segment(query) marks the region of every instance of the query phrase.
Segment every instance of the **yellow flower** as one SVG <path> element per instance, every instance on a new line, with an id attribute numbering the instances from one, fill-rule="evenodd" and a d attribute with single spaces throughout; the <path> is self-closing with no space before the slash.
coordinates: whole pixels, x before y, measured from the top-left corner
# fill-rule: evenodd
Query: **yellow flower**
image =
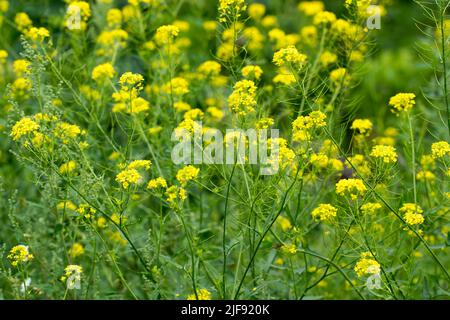
<path id="1" fill-rule="evenodd" d="M 32 260 L 34 257 L 29 251 L 29 247 L 24 245 L 17 245 L 12 248 L 9 253 L 7 257 L 10 261 L 12 266 L 16 267 L 20 264 L 24 264 Z"/>
<path id="2" fill-rule="evenodd" d="M 32 26 L 32 21 L 29 17 L 27 13 L 23 12 L 20 12 L 15 15 L 14 21 L 19 31 L 23 32 L 27 29 Z"/>
<path id="3" fill-rule="evenodd" d="M 369 136 L 372 130 L 373 126 L 372 122 L 368 119 L 355 119 L 352 124 L 350 128 L 353 130 L 358 131 L 358 133 L 362 135 Z"/>
<path id="4" fill-rule="evenodd" d="M 21 77 L 24 75 L 29 73 L 30 71 L 29 69 L 31 64 L 30 61 L 23 59 L 18 59 L 13 62 L 13 70 L 16 76 Z"/>
<path id="5" fill-rule="evenodd" d="M 181 200 L 181 201 L 185 200 L 187 196 L 186 194 L 186 190 L 182 188 L 180 188 L 176 186 L 172 186 L 168 188 L 167 189 L 165 193 L 165 194 L 167 202 L 172 205 L 174 204 L 176 200 Z"/>
<path id="6" fill-rule="evenodd" d="M 96 213 L 96 209 L 92 208 L 90 205 L 86 204 L 81 204 L 76 211 L 84 218 L 89 220 L 94 218 L 94 217 Z"/>
<path id="7" fill-rule="evenodd" d="M 380 158 L 382 159 L 384 163 L 395 163 L 397 160 L 397 155 L 396 150 L 395 148 L 391 146 L 381 145 L 377 145 L 372 148 L 372 150 L 369 156 L 376 158 Z"/>
<path id="8" fill-rule="evenodd" d="M 54 131 L 56 136 L 62 139 L 63 143 L 67 143 L 70 139 L 74 139 L 78 137 L 80 135 L 84 133 L 77 125 L 70 124 L 65 122 L 61 122 L 56 125 L 56 126 Z"/>
<path id="9" fill-rule="evenodd" d="M 6 59 L 8 56 L 8 52 L 4 50 L 0 50 L 0 64 L 5 64 L 6 60 Z"/>
<path id="10" fill-rule="evenodd" d="M 249 17 L 250 17 L 255 20 L 258 21 L 265 15 L 266 9 L 265 5 L 260 3 L 253 3 L 248 6 L 248 10 L 247 10 Z"/>
<path id="11" fill-rule="evenodd" d="M 249 65 L 242 68 L 242 72 L 241 70 L 243 76 L 248 79 L 253 79 L 258 80 L 260 79 L 263 72 L 261 68 L 261 67 L 253 65 Z"/>
<path id="12" fill-rule="evenodd" d="M 320 25 L 323 24 L 325 25 L 333 23 L 335 20 L 336 22 L 336 17 L 334 13 L 326 11 L 322 11 L 317 13 L 314 15 L 313 23 L 316 25 Z"/>
<path id="13" fill-rule="evenodd" d="M 17 99 L 26 99 L 28 98 L 28 94 L 32 87 L 31 81 L 27 78 L 19 77 L 12 83 L 11 87 L 12 91 L 12 95 Z"/>
<path id="14" fill-rule="evenodd" d="M 70 210 L 75 211 L 77 210 L 77 206 L 72 202 L 68 200 L 64 200 L 66 201 L 59 202 L 57 205 L 57 209 L 60 210 Z"/>
<path id="15" fill-rule="evenodd" d="M 141 177 L 140 173 L 135 169 L 126 169 L 122 171 L 116 176 L 116 181 L 120 183 L 124 189 L 128 188 L 131 184 L 136 184 L 140 181 Z"/>
<path id="16" fill-rule="evenodd" d="M 307 141 L 311 139 L 312 130 L 320 128 L 326 126 L 326 116 L 323 112 L 319 111 L 312 111 L 309 115 L 305 116 L 300 116 L 292 123 L 293 129 L 293 141 Z"/>
<path id="17" fill-rule="evenodd" d="M 150 180 L 147 185 L 147 189 L 153 190 L 154 189 L 163 188 L 167 188 L 167 183 L 165 179 L 161 177 L 158 177 L 158 178 Z"/>
<path id="18" fill-rule="evenodd" d="M 72 160 L 65 163 L 60 166 L 59 171 L 62 174 L 68 174 L 72 172 L 77 168 L 77 163 L 74 161 Z"/>
<path id="19" fill-rule="evenodd" d="M 415 94 L 411 93 L 398 93 L 398 94 L 390 98 L 389 104 L 392 108 L 392 112 L 396 113 L 403 112 L 407 112 L 412 109 L 415 104 Z"/>
<path id="20" fill-rule="evenodd" d="M 69 254 L 72 258 L 75 258 L 84 254 L 85 250 L 82 244 L 78 243 L 74 243 L 71 248 L 70 248 L 68 252 Z"/>
<path id="21" fill-rule="evenodd" d="M 313 218 L 313 219 L 317 220 L 318 219 L 321 221 L 328 221 L 335 217 L 336 217 L 337 213 L 338 210 L 336 208 L 329 204 L 320 204 L 318 207 L 313 210 L 311 214 Z"/>
<path id="22" fill-rule="evenodd" d="M 121 89 L 127 91 L 131 89 L 129 88 L 135 88 L 139 90 L 143 89 L 142 88 L 142 83 L 144 79 L 142 75 L 136 73 L 128 72 L 124 72 L 126 73 L 122 74 L 119 80 L 120 86 L 121 84 Z M 107 69 L 109 69 L 109 73 L 111 70 L 108 66 Z"/>
<path id="23" fill-rule="evenodd" d="M 292 244 L 283 244 L 281 247 L 281 251 L 286 254 L 291 254 L 291 255 L 296 253 L 297 251 L 297 249 L 296 245 L 291 243 Z"/>
<path id="24" fill-rule="evenodd" d="M 435 159 L 442 158 L 447 155 L 450 154 L 450 145 L 448 142 L 444 141 L 438 141 L 440 142 L 433 143 L 431 147 L 432 153 L 432 157 Z"/>
<path id="25" fill-rule="evenodd" d="M 427 181 L 431 182 L 435 180 L 436 178 L 436 176 L 430 171 L 426 170 L 424 171 L 419 171 L 416 176 L 417 180 L 422 181 Z"/>
<path id="26" fill-rule="evenodd" d="M 176 178 L 181 184 L 181 185 L 185 185 L 190 181 L 195 179 L 198 175 L 200 171 L 200 169 L 193 167 L 195 166 L 188 165 L 177 171 Z"/>
<path id="27" fill-rule="evenodd" d="M 108 79 L 112 79 L 116 73 L 113 66 L 109 63 L 105 63 L 95 67 L 92 72 L 92 79 L 98 82 L 102 82 Z"/>
<path id="28" fill-rule="evenodd" d="M 305 64 L 307 60 L 307 56 L 303 54 L 299 53 L 295 46 L 289 46 L 289 47 L 281 49 L 274 54 L 273 61 L 277 66 L 283 66 L 286 64 L 290 64 L 298 68 L 300 68 L 305 65 Z"/>
<path id="29" fill-rule="evenodd" d="M 257 121 L 256 126 L 257 129 L 266 129 L 273 125 L 274 123 L 274 119 L 272 118 L 268 117 L 266 118 L 262 118 Z"/>
<path id="30" fill-rule="evenodd" d="M 363 155 L 359 154 L 355 154 L 354 156 L 348 158 L 349 161 L 348 166 L 351 167 L 350 162 L 355 167 L 359 175 L 364 176 L 362 177 L 368 176 L 371 174 L 371 170 L 368 162 Z"/>
<path id="31" fill-rule="evenodd" d="M 330 75 L 330 79 L 333 85 L 337 86 L 338 87 L 342 85 L 346 86 L 350 82 L 350 78 L 348 74 L 347 73 L 347 69 L 345 68 L 339 68 L 332 71 L 331 71 Z"/>
<path id="32" fill-rule="evenodd" d="M 277 17 L 273 15 L 267 15 L 262 19 L 261 24 L 266 28 L 272 28 L 277 26 L 278 24 Z"/>
<path id="33" fill-rule="evenodd" d="M 361 206 L 361 208 L 360 208 L 362 213 L 367 215 L 368 214 L 372 214 L 376 212 L 378 210 L 382 208 L 382 206 L 378 203 L 373 203 L 369 202 Z"/>
<path id="34" fill-rule="evenodd" d="M 404 216 L 403 217 L 407 224 L 412 225 L 419 225 L 423 223 L 424 222 L 424 218 L 422 214 L 423 212 L 422 208 L 418 205 L 413 203 L 405 203 L 399 210 L 399 212 L 404 214 Z"/>
<path id="35" fill-rule="evenodd" d="M 197 120 L 202 120 L 204 116 L 204 112 L 201 110 L 197 108 L 189 110 L 183 115 L 184 119 Z"/>
<path id="36" fill-rule="evenodd" d="M 32 27 L 25 33 L 26 37 L 32 40 L 33 41 L 41 42 L 46 38 L 50 37 L 50 33 L 49 32 L 46 28 L 40 27 L 41 28 Z"/>
<path id="37" fill-rule="evenodd" d="M 10 135 L 11 135 L 13 140 L 16 141 L 22 137 L 22 136 L 27 135 L 30 133 L 35 132 L 39 129 L 39 125 L 29 117 L 25 117 L 20 120 L 13 125 L 12 130 Z"/>
<path id="38" fill-rule="evenodd" d="M 113 8 L 108 10 L 106 19 L 109 27 L 116 27 L 121 25 L 123 17 L 122 14 L 121 10 L 116 8 Z"/>
<path id="39" fill-rule="evenodd" d="M 177 26 L 171 25 L 165 25 L 158 28 L 154 37 L 155 41 L 158 45 L 165 45 L 171 43 L 178 35 L 180 31 L 180 30 Z"/>
<path id="40" fill-rule="evenodd" d="M 256 106 L 256 92 L 257 88 L 254 82 L 250 80 L 237 81 L 233 88 L 234 90 L 228 98 L 228 105 L 232 112 L 243 116 L 254 111 L 254 107 Z"/>
<path id="41" fill-rule="evenodd" d="M 180 101 L 174 103 L 174 108 L 177 112 L 181 112 L 186 111 L 191 109 L 191 107 L 188 103 Z"/>
<path id="42" fill-rule="evenodd" d="M 277 222 L 283 231 L 285 231 L 285 232 L 291 229 L 292 228 L 292 224 L 291 224 L 290 220 L 282 216 L 280 216 L 277 218 Z"/>
<path id="43" fill-rule="evenodd" d="M 326 67 L 337 62 L 338 58 L 337 55 L 331 52 L 327 51 L 326 51 L 321 54 L 320 59 L 319 59 L 322 65 L 322 66 Z"/>
<path id="44" fill-rule="evenodd" d="M 421 158 L 420 162 L 421 166 L 425 169 L 429 169 L 431 170 L 435 168 L 436 167 L 435 160 L 432 155 L 423 155 Z"/>
<path id="45" fill-rule="evenodd" d="M 216 30 L 217 26 L 217 22 L 215 21 L 204 21 L 202 27 L 203 25 L 203 29 L 204 29 L 208 32 L 214 32 Z"/>
<path id="46" fill-rule="evenodd" d="M 238 19 L 241 15 L 241 14 L 247 7 L 244 0 L 220 0 L 219 5 L 218 12 L 219 10 L 219 21 L 224 22 L 228 19 L 234 21 Z"/>
<path id="47" fill-rule="evenodd" d="M 210 292 L 206 289 L 202 288 L 197 290 L 197 296 L 194 294 L 192 294 L 188 295 L 187 300 L 211 300 L 212 296 Z"/>
<path id="48" fill-rule="evenodd" d="M 365 275 L 374 274 L 379 274 L 381 270 L 381 267 L 379 263 L 375 260 L 370 252 L 363 252 L 360 259 L 355 265 L 354 270 L 359 278 Z"/>
<path id="49" fill-rule="evenodd" d="M 135 160 L 128 164 L 127 169 L 137 169 L 144 168 L 145 170 L 149 170 L 151 165 L 152 164 L 150 160 Z"/>
<path id="50" fill-rule="evenodd" d="M 212 118 L 216 121 L 218 121 L 222 120 L 224 116 L 224 112 L 218 108 L 216 107 L 208 107 L 206 111 L 211 117 Z"/>
<path id="51" fill-rule="evenodd" d="M 338 195 L 345 196 L 349 195 L 350 196 L 352 200 L 356 200 L 358 196 L 363 195 L 364 195 L 367 190 L 367 189 L 362 180 L 358 179 L 341 179 L 336 185 L 336 192 Z"/>
<path id="52" fill-rule="evenodd" d="M 298 4 L 298 10 L 308 16 L 313 16 L 321 12 L 325 9 L 325 7 L 322 1 L 303 1 Z"/>
<path id="53" fill-rule="evenodd" d="M 185 79 L 181 77 L 176 77 L 172 79 L 162 87 L 162 91 L 168 94 L 172 94 L 177 96 L 181 96 L 188 93 L 189 91 L 189 82 Z"/>
<path id="54" fill-rule="evenodd" d="M 214 61 L 207 61 L 203 63 L 197 68 L 197 71 L 205 77 L 207 77 L 214 76 L 219 74 L 221 70 L 221 65 L 218 63 Z"/>

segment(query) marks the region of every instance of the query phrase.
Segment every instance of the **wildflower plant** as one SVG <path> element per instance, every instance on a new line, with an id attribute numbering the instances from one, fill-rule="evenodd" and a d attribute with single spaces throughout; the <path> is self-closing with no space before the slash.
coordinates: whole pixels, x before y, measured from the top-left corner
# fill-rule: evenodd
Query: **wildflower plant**
<path id="1" fill-rule="evenodd" d="M 402 60 L 385 48 L 402 46 L 387 26 L 408 19 L 401 9 L 412 5 L 386 1 L 268 1 L 228 0 L 211 1 L 139 0 L 117 1 L 52 1 L 48 11 L 21 1 L 0 0 L 0 189 L 0 255 L 0 297 L 40 299 L 266 299 L 418 299 L 447 297 L 449 280 L 450 150 L 448 116 L 448 59 L 450 22 L 444 1 L 416 1 L 413 11 L 426 13 L 420 26 L 428 39 L 415 34 L 421 58 L 412 53 L 410 43 L 402 49 L 414 63 L 402 70 Z M 382 29 L 369 29 L 367 21 L 380 14 Z"/>

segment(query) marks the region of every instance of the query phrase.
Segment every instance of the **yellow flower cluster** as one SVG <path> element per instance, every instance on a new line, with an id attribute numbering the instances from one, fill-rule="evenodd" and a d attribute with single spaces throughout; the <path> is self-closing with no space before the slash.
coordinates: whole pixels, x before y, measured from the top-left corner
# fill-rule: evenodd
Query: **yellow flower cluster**
<path id="1" fill-rule="evenodd" d="M 374 258 L 370 252 L 364 252 L 363 254 L 362 252 L 360 259 L 356 264 L 354 268 L 354 270 L 359 278 L 360 277 L 367 275 L 375 274 L 379 274 L 381 270 L 381 266 L 380 265 Z"/>
<path id="2" fill-rule="evenodd" d="M 14 21 L 19 31 L 23 32 L 32 26 L 32 21 L 29 17 L 25 12 L 20 12 L 15 15 Z"/>
<path id="3" fill-rule="evenodd" d="M 414 226 L 415 225 L 419 225 L 423 223 L 424 221 L 424 216 L 422 215 L 423 211 L 421 207 L 419 205 L 412 203 L 405 203 L 398 211 L 404 215 L 403 217 L 407 224 Z"/>
<path id="4" fill-rule="evenodd" d="M 336 217 L 338 209 L 329 204 L 320 204 L 318 207 L 313 210 L 311 214 L 313 219 L 317 220 L 318 219 L 321 221 L 328 221 L 335 217 Z"/>
<path id="5" fill-rule="evenodd" d="M 69 254 L 72 258 L 75 258 L 84 254 L 85 250 L 82 244 L 78 243 L 74 243 L 71 247 L 68 252 Z"/>
<path id="6" fill-rule="evenodd" d="M 395 148 L 391 146 L 381 145 L 375 145 L 372 149 L 371 153 L 370 154 L 371 157 L 378 158 L 382 159 L 384 163 L 395 163 L 397 160 L 397 155 L 396 150 Z"/>
<path id="7" fill-rule="evenodd" d="M 181 77 L 175 77 L 168 82 L 162 86 L 162 91 L 167 94 L 178 96 L 182 96 L 183 95 L 189 93 L 189 82 L 185 79 Z"/>
<path id="8" fill-rule="evenodd" d="M 250 80 L 240 80 L 234 85 L 232 94 L 228 98 L 228 104 L 231 111 L 236 114 L 243 116 L 247 115 L 255 110 L 256 103 L 256 92 L 257 88 L 254 82 Z"/>
<path id="9" fill-rule="evenodd" d="M 355 119 L 352 124 L 350 128 L 360 134 L 365 136 L 369 136 L 372 130 L 373 126 L 372 122 L 368 119 Z"/>
<path id="10" fill-rule="evenodd" d="M 316 25 L 327 25 L 331 24 L 336 21 L 336 16 L 334 13 L 327 11 L 321 11 L 314 15 L 313 23 Z"/>
<path id="11" fill-rule="evenodd" d="M 261 77 L 263 73 L 263 71 L 261 68 L 261 67 L 254 65 L 249 65 L 244 67 L 243 67 L 241 71 L 243 76 L 248 79 L 252 79 L 259 80 Z"/>
<path id="12" fill-rule="evenodd" d="M 360 209 L 362 213 L 366 215 L 370 214 L 374 214 L 374 213 L 382 208 L 381 204 L 377 203 L 373 203 L 369 202 L 370 203 L 364 203 L 366 204 L 362 205 Z"/>
<path id="13" fill-rule="evenodd" d="M 80 204 L 76 211 L 84 218 L 88 220 L 93 219 L 96 213 L 96 209 L 92 208 L 90 205 L 86 204 Z"/>
<path id="14" fill-rule="evenodd" d="M 17 245 L 12 248 L 9 253 L 7 257 L 9 259 L 12 266 L 16 267 L 20 265 L 24 264 L 32 260 L 34 257 L 29 251 L 29 250 L 28 246 L 22 245 Z"/>
<path id="15" fill-rule="evenodd" d="M 25 36 L 31 40 L 37 42 L 41 42 L 45 39 L 51 36 L 49 32 L 48 29 L 42 27 L 36 28 L 38 27 L 32 27 L 26 31 Z"/>
<path id="16" fill-rule="evenodd" d="M 393 108 L 391 109 L 393 113 L 407 112 L 412 109 L 415 104 L 415 94 L 411 93 L 399 93 L 394 96 L 390 98 L 389 105 Z"/>
<path id="17" fill-rule="evenodd" d="M 186 199 L 187 197 L 186 190 L 183 188 L 182 188 L 174 185 L 166 189 L 165 196 L 167 197 L 166 199 L 168 203 L 173 205 L 177 199 L 182 201 Z"/>
<path id="18" fill-rule="evenodd" d="M 98 36 L 96 40 L 101 48 L 96 51 L 96 54 L 100 56 L 109 56 L 113 54 L 115 50 L 121 48 L 125 48 L 129 35 L 125 30 L 119 29 L 114 29 L 112 30 L 105 30 L 101 32 Z"/>
<path id="19" fill-rule="evenodd" d="M 151 160 L 134 160 L 127 165 L 121 172 L 116 175 L 116 181 L 120 183 L 125 189 L 132 185 L 138 184 L 142 178 L 138 170 L 139 169 L 149 170 L 151 166 Z"/>
<path id="20" fill-rule="evenodd" d="M 211 300 L 212 296 L 210 292 L 206 289 L 202 288 L 197 290 L 197 295 L 194 294 L 188 295 L 187 300 Z"/>
<path id="21" fill-rule="evenodd" d="M 255 19 L 253 20 L 258 21 L 265 15 L 266 11 L 266 7 L 261 3 L 253 3 L 248 6 L 247 12 L 250 18 Z"/>
<path id="22" fill-rule="evenodd" d="M 241 15 L 242 12 L 246 10 L 247 7 L 244 0 L 220 0 L 218 9 L 219 13 L 219 21 L 224 22 L 228 20 L 233 21 L 237 20 Z"/>
<path id="23" fill-rule="evenodd" d="M 17 59 L 19 60 L 15 60 L 13 64 L 13 70 L 16 76 L 21 77 L 24 75 L 28 74 L 30 72 L 30 68 L 31 64 L 30 61 L 23 59 Z M 1 56 L 0 59 L 1 61 Z"/>
<path id="24" fill-rule="evenodd" d="M 325 9 L 324 3 L 321 1 L 303 1 L 298 4 L 298 10 L 308 16 L 313 16 L 321 12 Z"/>
<path id="25" fill-rule="evenodd" d="M 152 190 L 160 188 L 167 188 L 167 182 L 164 178 L 160 177 L 156 177 L 158 178 L 152 179 L 150 180 L 147 185 L 147 189 Z"/>
<path id="26" fill-rule="evenodd" d="M 305 116 L 300 116 L 292 123 L 293 129 L 293 140 L 298 142 L 301 141 L 309 141 L 311 138 L 311 134 L 313 130 L 326 126 L 326 116 L 323 112 L 319 111 L 312 111 L 309 115 Z"/>
<path id="27" fill-rule="evenodd" d="M 450 154 L 450 145 L 448 142 L 444 141 L 438 141 L 440 142 L 433 143 L 431 147 L 432 155 L 433 159 L 443 158 L 445 156 L 449 154 Z"/>
<path id="28" fill-rule="evenodd" d="M 59 172 L 62 174 L 69 174 L 74 171 L 77 167 L 77 165 L 76 161 L 71 160 L 67 162 L 62 164 L 59 169 Z"/>
<path id="29" fill-rule="evenodd" d="M 292 224 L 291 224 L 290 220 L 282 216 L 279 216 L 276 221 L 277 221 L 277 223 L 281 228 L 285 232 L 291 229 L 292 228 Z"/>
<path id="30" fill-rule="evenodd" d="M 111 63 L 105 63 L 97 66 L 93 69 L 92 74 L 92 78 L 93 80 L 101 83 L 105 81 L 114 77 L 116 73 L 114 68 Z"/>
<path id="31" fill-rule="evenodd" d="M 200 171 L 200 169 L 190 165 L 188 165 L 177 171 L 176 178 L 180 183 L 180 184 L 184 186 L 185 185 L 190 181 L 195 179 L 198 175 Z"/>
<path id="32" fill-rule="evenodd" d="M 338 60 L 338 58 L 336 54 L 328 51 L 326 51 L 322 53 L 319 59 L 323 67 L 327 67 L 337 62 Z"/>
<path id="33" fill-rule="evenodd" d="M 125 112 L 131 114 L 135 114 L 139 113 L 144 112 L 150 109 L 149 102 L 146 100 L 138 96 L 140 91 L 143 89 L 143 79 L 142 75 L 130 72 L 126 72 L 120 77 L 119 82 L 120 86 L 120 91 L 112 93 L 112 97 L 116 103 L 113 107 L 113 112 Z"/>
<path id="34" fill-rule="evenodd" d="M 289 46 L 289 47 L 278 50 L 280 51 L 275 52 L 273 59 L 274 64 L 281 67 L 287 64 L 293 66 L 291 67 L 300 68 L 304 66 L 307 60 L 307 56 L 304 54 L 299 53 L 299 52 L 295 46 Z"/>
<path id="35" fill-rule="evenodd" d="M 204 77 L 217 76 L 221 71 L 221 65 L 218 63 L 214 61 L 207 61 L 203 63 L 197 68 L 197 71 Z"/>
<path id="36" fill-rule="evenodd" d="M 39 124 L 33 120 L 29 117 L 25 117 L 16 122 L 12 128 L 11 134 L 10 134 L 13 140 L 15 141 L 19 140 L 22 136 L 28 135 L 30 133 L 37 131 L 39 128 Z"/>
<path id="37" fill-rule="evenodd" d="M 332 84 L 337 87 L 345 86 L 349 84 L 350 82 L 350 78 L 348 74 L 347 73 L 347 69 L 345 68 L 339 68 L 330 72 L 330 79 Z"/>
<path id="38" fill-rule="evenodd" d="M 345 196 L 350 196 L 352 200 L 355 200 L 360 196 L 364 195 L 367 190 L 367 189 L 362 180 L 360 179 L 356 179 L 350 178 L 352 179 L 343 179 L 339 181 L 336 185 L 336 192 L 338 195 Z"/>
<path id="39" fill-rule="evenodd" d="M 174 39 L 178 36 L 180 30 L 177 26 L 171 25 L 163 25 L 157 29 L 155 34 L 154 39 L 157 44 L 161 46 L 164 45 L 168 45 L 172 43 Z"/>

